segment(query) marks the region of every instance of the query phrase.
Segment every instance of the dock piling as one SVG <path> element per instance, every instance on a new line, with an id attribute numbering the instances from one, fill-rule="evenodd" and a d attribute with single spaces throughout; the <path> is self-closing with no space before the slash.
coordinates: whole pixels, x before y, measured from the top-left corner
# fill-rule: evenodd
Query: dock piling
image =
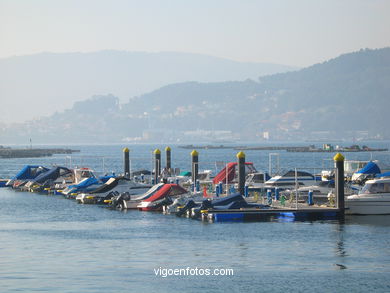
<path id="1" fill-rule="evenodd" d="M 171 173 L 171 149 L 168 145 L 165 149 L 166 155 L 166 168 L 170 175 Z"/>
<path id="2" fill-rule="evenodd" d="M 157 148 L 154 152 L 155 160 L 155 168 L 154 181 L 156 185 L 158 183 L 158 179 L 161 173 L 161 151 L 158 149 Z"/>
<path id="3" fill-rule="evenodd" d="M 195 150 L 193 150 L 190 155 L 191 155 L 192 161 L 192 182 L 195 183 L 197 181 L 198 177 L 198 171 L 199 153 Z"/>
<path id="4" fill-rule="evenodd" d="M 344 216 L 345 203 L 344 194 L 344 157 L 341 153 L 337 153 L 333 158 L 335 162 L 336 168 L 335 188 L 336 188 L 337 207 L 340 211 L 341 216 Z"/>
<path id="5" fill-rule="evenodd" d="M 241 151 L 235 156 L 237 156 L 238 162 L 238 191 L 243 197 L 245 193 L 245 153 Z"/>
<path id="6" fill-rule="evenodd" d="M 123 150 L 124 160 L 124 176 L 127 178 L 131 177 L 130 176 L 130 165 L 129 154 L 129 150 L 126 146 Z"/>

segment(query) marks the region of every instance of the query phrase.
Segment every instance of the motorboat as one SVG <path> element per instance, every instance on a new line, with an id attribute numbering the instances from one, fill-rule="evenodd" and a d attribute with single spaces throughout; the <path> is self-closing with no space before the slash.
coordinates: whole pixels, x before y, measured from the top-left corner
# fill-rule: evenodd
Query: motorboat
<path id="1" fill-rule="evenodd" d="M 188 194 L 188 191 L 179 185 L 177 184 L 173 184 L 167 183 L 169 184 L 165 184 L 149 196 L 141 201 L 137 206 L 137 209 L 141 211 L 149 211 L 162 210 L 163 205 L 168 205 L 172 204 L 174 199 L 178 197 L 183 195 Z"/>
<path id="2" fill-rule="evenodd" d="M 151 175 L 153 175 L 151 171 L 144 169 L 140 170 L 139 170 L 131 172 L 132 180 L 134 180 L 136 182 L 141 182 L 143 183 L 149 182 L 153 181 L 151 180 L 153 176 Z"/>
<path id="3" fill-rule="evenodd" d="M 271 178 L 267 172 L 257 172 L 255 173 L 251 173 L 246 176 L 245 183 L 250 189 L 260 189 L 264 187 L 266 181 L 267 181 Z"/>
<path id="4" fill-rule="evenodd" d="M 85 192 L 93 191 L 105 183 L 99 179 L 95 177 L 89 177 L 84 179 L 77 184 L 72 184 L 68 186 L 64 189 L 60 191 L 64 196 L 74 195 L 82 192 L 87 193 Z"/>
<path id="5" fill-rule="evenodd" d="M 304 186 L 298 188 L 297 191 L 299 195 L 299 198 L 307 200 L 309 192 L 312 192 L 314 200 L 318 203 L 324 203 L 329 201 L 330 197 L 335 196 L 335 184 L 334 180 L 330 180 L 326 181 L 319 181 L 316 185 Z M 348 183 L 345 183 L 344 188 L 344 192 L 345 196 L 351 195 L 358 192 L 361 188 L 361 186 L 356 185 Z"/>
<path id="6" fill-rule="evenodd" d="M 17 188 L 21 186 L 29 181 L 34 179 L 41 174 L 48 171 L 49 169 L 45 167 L 38 165 L 26 165 L 12 178 L 8 180 L 8 181 L 5 185 L 10 187 Z"/>
<path id="7" fill-rule="evenodd" d="M 175 188 L 177 187 L 172 188 L 172 184 L 168 185 L 164 183 L 158 183 L 149 189 L 146 193 L 139 195 L 132 195 L 125 193 L 123 193 L 106 200 L 106 201 L 111 207 L 122 210 L 123 209 L 138 209 L 141 202 L 153 197 L 158 199 L 162 196 L 169 196 L 173 201 L 175 207 L 183 205 L 189 198 L 196 200 L 203 200 L 205 196 L 204 193 L 192 193 L 182 189 L 183 188 Z M 166 205 L 163 205 L 163 208 L 170 204 L 172 202 L 166 202 Z M 172 211 L 173 207 L 174 206 L 170 205 Z M 181 192 L 178 192 L 174 189 L 177 189 Z M 173 191 L 175 191 L 175 195 L 174 196 Z"/>
<path id="8" fill-rule="evenodd" d="M 46 172 L 42 173 L 34 179 L 25 184 L 25 190 L 33 191 L 52 190 L 62 190 L 66 188 L 71 185 L 76 185 L 89 178 L 95 178 L 93 171 L 89 168 L 79 168 L 69 169 L 65 167 L 56 166 Z"/>
<path id="9" fill-rule="evenodd" d="M 193 218 L 198 218 L 203 210 L 223 210 L 225 211 L 230 210 L 253 209 L 267 209 L 271 206 L 262 204 L 252 203 L 248 203 L 242 195 L 236 193 L 225 197 L 210 199 L 205 199 L 201 202 L 196 202 L 190 198 L 176 213 L 177 216 L 181 216 L 187 214 Z"/>
<path id="10" fill-rule="evenodd" d="M 351 195 L 346 197 L 345 204 L 346 209 L 344 213 L 349 214 L 374 215 L 379 215 L 390 214 L 390 178 L 384 178 L 382 179 L 375 179 L 367 181 L 364 186 L 358 194 Z"/>
<path id="11" fill-rule="evenodd" d="M 315 185 L 320 181 L 315 176 L 307 172 L 303 171 L 297 171 L 291 170 L 282 175 L 278 175 L 273 177 L 265 182 L 264 188 L 269 189 L 275 189 L 276 187 L 282 190 L 291 189 L 295 189 L 304 186 L 310 186 Z"/>
<path id="12" fill-rule="evenodd" d="M 361 169 L 356 172 L 352 175 L 352 182 L 353 182 L 357 184 L 364 185 L 365 181 L 376 178 L 383 177 L 388 177 L 390 176 L 389 167 L 384 166 L 377 161 L 370 161 Z"/>
<path id="13" fill-rule="evenodd" d="M 110 179 L 105 183 L 96 189 L 91 191 L 87 193 L 81 193 L 76 196 L 76 201 L 80 203 L 87 204 L 91 204 L 104 203 L 104 200 L 111 199 L 111 197 L 118 195 L 122 193 L 127 193 L 131 195 L 137 194 L 141 194 L 145 192 L 150 189 L 151 185 L 143 183 L 135 182 L 125 177 L 115 177 Z"/>
<path id="14" fill-rule="evenodd" d="M 69 185 L 62 186 L 63 190 L 58 190 L 58 193 L 62 194 L 66 196 L 73 195 L 83 192 L 86 193 L 94 190 L 100 187 L 110 179 L 116 177 L 113 175 L 105 175 L 98 178 L 95 175 L 92 169 L 86 168 L 77 168 L 73 170 L 73 183 Z M 58 189 L 62 187 L 58 185 L 54 187 Z"/>
<path id="15" fill-rule="evenodd" d="M 165 183 L 159 183 L 154 185 L 149 189 L 149 190 L 142 194 L 133 196 L 127 193 L 122 193 L 118 195 L 114 196 L 110 199 L 106 200 L 106 204 L 108 202 L 111 207 L 123 210 L 124 209 L 137 209 L 137 207 L 140 203 L 143 200 L 151 196 L 158 191 L 161 187 L 165 185 Z"/>
<path id="16" fill-rule="evenodd" d="M 191 180 L 192 173 L 189 171 L 183 171 L 178 174 L 179 175 L 173 176 L 171 176 L 167 178 L 167 182 L 170 182 L 178 184 L 185 184 L 190 182 Z"/>
<path id="17" fill-rule="evenodd" d="M 46 189 L 50 189 L 59 184 L 71 184 L 74 182 L 74 178 L 72 170 L 65 167 L 57 166 L 47 171 L 42 173 L 31 181 L 29 181 L 23 186 L 20 189 L 33 192 L 40 192 Z"/>

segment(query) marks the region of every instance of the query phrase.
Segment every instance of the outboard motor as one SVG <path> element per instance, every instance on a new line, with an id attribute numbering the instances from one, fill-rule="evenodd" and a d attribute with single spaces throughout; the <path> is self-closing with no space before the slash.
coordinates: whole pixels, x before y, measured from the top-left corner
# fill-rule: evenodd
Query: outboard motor
<path id="1" fill-rule="evenodd" d="M 104 197 L 96 199 L 96 203 L 98 204 L 102 204 L 106 201 L 104 200 L 110 200 L 114 197 L 118 196 L 119 194 L 119 192 L 115 191 L 113 191 L 109 193 Z"/>
<path id="2" fill-rule="evenodd" d="M 166 196 L 163 200 L 157 203 L 153 206 L 156 210 L 157 209 L 165 205 L 170 205 L 174 202 L 173 201 L 171 198 L 172 197 Z"/>
<path id="3" fill-rule="evenodd" d="M 120 210 L 124 208 L 124 201 L 128 201 L 131 200 L 131 194 L 127 192 L 123 192 L 125 193 L 118 194 L 115 196 L 114 196 L 111 198 L 110 207 L 117 209 L 121 209 Z"/>
<path id="4" fill-rule="evenodd" d="M 208 199 L 204 200 L 203 200 L 199 208 L 194 209 L 194 213 L 193 217 L 196 218 L 198 218 L 200 216 L 200 212 L 203 210 L 205 210 L 213 208 L 213 204 L 212 204 L 211 200 Z"/>
<path id="5" fill-rule="evenodd" d="M 180 217 L 181 216 L 187 212 L 187 210 L 189 210 L 197 206 L 195 202 L 192 199 L 188 201 L 187 204 L 176 213 L 176 216 Z"/>

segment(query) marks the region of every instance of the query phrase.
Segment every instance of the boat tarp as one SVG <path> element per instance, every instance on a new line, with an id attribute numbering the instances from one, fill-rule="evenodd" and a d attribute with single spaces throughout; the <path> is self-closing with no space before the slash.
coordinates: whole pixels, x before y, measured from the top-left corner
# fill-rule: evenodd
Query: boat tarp
<path id="1" fill-rule="evenodd" d="M 225 206 L 233 202 L 246 202 L 244 198 L 241 194 L 237 193 L 238 194 L 233 194 L 223 198 L 218 199 L 214 199 L 211 203 L 213 207 L 218 206 Z"/>
<path id="2" fill-rule="evenodd" d="M 151 187 L 148 191 L 141 195 L 134 198 L 131 199 L 133 200 L 144 200 L 152 196 L 160 189 L 166 184 L 163 183 L 159 183 Z"/>
<path id="3" fill-rule="evenodd" d="M 111 190 L 118 185 L 120 179 L 121 180 L 125 180 L 127 179 L 120 177 L 122 178 L 117 177 L 115 178 L 111 178 L 105 183 L 101 186 L 94 190 L 89 193 L 93 194 L 104 193 L 109 191 Z"/>
<path id="4" fill-rule="evenodd" d="M 26 165 L 15 175 L 13 179 L 18 180 L 33 179 L 40 175 L 41 174 L 48 171 L 49 169 L 45 167 L 37 165 Z"/>
<path id="5" fill-rule="evenodd" d="M 235 177 L 236 171 L 237 162 L 230 162 L 215 176 L 213 180 L 213 184 L 218 184 L 219 182 L 226 183 L 227 180 L 231 184 Z M 245 165 L 252 165 L 253 167 L 253 163 L 249 162 L 246 162 Z"/>
<path id="6" fill-rule="evenodd" d="M 378 174 L 374 177 L 379 178 L 386 177 L 390 177 L 390 172 L 386 172 L 384 173 Z"/>
<path id="7" fill-rule="evenodd" d="M 144 169 L 145 170 L 140 170 L 131 172 L 132 175 L 135 176 L 148 175 L 152 175 L 152 172 L 148 170 Z"/>
<path id="8" fill-rule="evenodd" d="M 192 173 L 189 171 L 182 171 L 178 176 L 188 177 L 192 176 Z"/>
<path id="9" fill-rule="evenodd" d="M 260 208 L 264 209 L 265 208 L 269 208 L 269 206 L 268 205 L 256 204 L 252 204 L 248 203 L 245 201 L 237 200 L 239 201 L 234 201 L 226 205 L 222 206 L 223 205 L 213 206 L 213 209 L 220 210 L 229 210 L 233 209 L 250 208 Z"/>
<path id="10" fill-rule="evenodd" d="M 295 172 L 296 171 L 294 170 L 290 170 L 281 177 L 294 177 L 295 179 L 295 173 L 296 173 L 297 177 L 302 177 L 306 176 L 314 178 L 315 177 L 311 174 L 307 172 L 303 171 L 299 171 Z"/>
<path id="11" fill-rule="evenodd" d="M 48 180 L 53 179 L 51 180 L 55 180 L 59 177 L 65 175 L 71 174 L 71 170 L 65 167 L 53 167 L 53 168 L 41 174 L 34 179 L 35 182 L 38 183 L 43 183 Z"/>
<path id="12" fill-rule="evenodd" d="M 168 196 L 175 196 L 187 193 L 187 190 L 177 184 L 164 184 L 164 186 L 163 186 L 156 191 L 153 195 L 143 201 L 150 202 L 156 201 Z"/>
<path id="13" fill-rule="evenodd" d="M 104 183 L 106 183 L 109 179 L 114 178 L 116 177 L 113 175 L 106 175 L 104 176 L 99 177 L 99 180 Z"/>
<path id="14" fill-rule="evenodd" d="M 93 177 L 88 177 L 90 178 L 86 178 L 79 183 L 78 184 L 70 185 L 69 188 L 73 188 L 78 191 L 79 190 L 85 189 L 87 187 L 91 186 L 91 185 L 99 183 L 99 180 Z"/>
<path id="15" fill-rule="evenodd" d="M 380 174 L 381 172 L 381 171 L 378 165 L 374 162 L 370 161 L 361 169 L 356 172 L 358 174 Z"/>

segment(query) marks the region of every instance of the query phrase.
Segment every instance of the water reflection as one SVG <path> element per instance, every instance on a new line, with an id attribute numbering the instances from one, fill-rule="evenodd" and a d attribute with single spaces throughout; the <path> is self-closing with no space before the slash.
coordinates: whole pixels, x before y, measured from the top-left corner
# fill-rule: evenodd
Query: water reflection
<path id="1" fill-rule="evenodd" d="M 390 215 L 357 215 L 351 216 L 353 215 L 349 215 L 345 217 L 345 222 L 348 224 L 366 225 L 375 226 L 389 227 L 390 225 Z"/>
<path id="2" fill-rule="evenodd" d="M 343 257 L 348 256 L 345 249 L 344 238 L 345 230 L 344 232 L 345 227 L 343 221 L 340 221 L 338 224 L 334 225 L 336 234 L 337 234 L 336 249 L 336 255 L 340 257 Z"/>

